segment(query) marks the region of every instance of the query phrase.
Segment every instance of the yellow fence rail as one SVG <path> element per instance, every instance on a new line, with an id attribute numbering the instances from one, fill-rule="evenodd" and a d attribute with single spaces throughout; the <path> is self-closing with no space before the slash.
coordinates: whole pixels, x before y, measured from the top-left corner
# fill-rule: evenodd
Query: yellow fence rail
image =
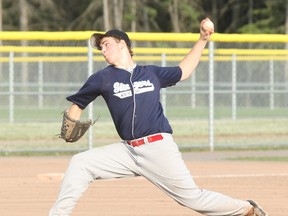
<path id="1" fill-rule="evenodd" d="M 7 53 L 11 52 L 18 53 L 43 53 L 50 54 L 48 53 L 61 54 L 63 53 L 68 54 L 81 54 L 86 56 L 44 56 L 22 57 L 15 57 L 14 60 L 16 62 L 36 62 L 40 61 L 47 62 L 56 62 L 87 61 L 88 59 L 87 55 L 88 49 L 87 47 L 76 47 L 42 46 L 0 46 L 0 53 Z M 233 55 L 236 55 L 238 61 L 256 61 L 269 60 L 284 61 L 288 60 L 288 50 L 278 49 L 214 49 L 214 61 L 231 61 Z M 189 52 L 189 48 L 155 48 L 135 47 L 134 51 L 136 54 L 134 58 L 137 61 L 161 61 L 162 57 L 161 55 L 164 54 L 166 55 L 166 60 L 171 61 L 178 61 L 182 59 L 184 55 Z M 96 55 L 94 58 L 95 61 L 104 61 L 103 56 L 96 56 L 101 53 L 95 49 L 94 52 Z M 204 49 L 202 60 L 207 62 L 208 49 Z M 10 58 L 6 57 L 0 58 L 0 62 L 8 62 Z"/>
<path id="2" fill-rule="evenodd" d="M 88 40 L 95 31 L 81 31 L 49 32 L 17 32 L 5 31 L 0 33 L 0 40 L 51 40 L 55 41 L 76 40 Z M 219 42 L 249 42 L 258 43 L 267 42 L 288 43 L 288 35 L 282 34 L 226 34 L 214 33 L 211 38 L 212 41 Z M 157 33 L 135 32 L 128 32 L 129 37 L 133 40 L 138 41 L 177 41 L 195 41 L 199 38 L 199 33 Z"/>
<path id="3" fill-rule="evenodd" d="M 10 53 L 8 52 L 20 53 L 51 54 L 66 54 L 66 56 L 15 56 L 14 59 L 15 62 L 35 62 L 39 61 L 50 62 L 48 61 L 54 62 L 87 61 L 88 47 L 48 46 L 34 46 L 0 46 L 0 53 Z M 261 61 L 265 60 L 286 61 L 288 60 L 288 49 L 235 49 L 229 48 L 225 49 L 221 48 L 220 49 L 214 48 L 214 61 L 231 61 L 233 55 L 236 55 L 238 61 Z M 0 41 L 11 40 L 21 41 L 19 40 L 30 40 L 65 41 L 74 40 L 88 40 L 94 32 L 92 31 L 58 32 L 11 32 L 7 31 L 0 34 Z M 259 43 L 263 42 L 270 43 L 288 43 L 288 35 L 264 34 L 222 34 L 216 33 L 212 35 L 211 41 L 224 43 L 237 42 L 242 43 L 246 42 L 253 43 Z M 135 47 L 134 50 L 135 55 L 134 58 L 137 61 L 161 61 L 161 55 L 165 53 L 167 61 L 178 61 L 182 59 L 185 54 L 189 52 L 189 48 L 157 48 Z M 177 41 L 182 42 L 195 41 L 199 38 L 199 34 L 193 33 L 156 33 L 134 32 L 128 32 L 128 33 L 132 41 Z M 94 58 L 95 61 L 103 61 L 99 51 L 94 50 L 95 55 Z M 207 61 L 208 49 L 204 49 L 202 60 Z M 0 62 L 8 62 L 9 58 L 2 55 Z M 70 54 L 77 54 L 77 56 L 67 56 Z"/>

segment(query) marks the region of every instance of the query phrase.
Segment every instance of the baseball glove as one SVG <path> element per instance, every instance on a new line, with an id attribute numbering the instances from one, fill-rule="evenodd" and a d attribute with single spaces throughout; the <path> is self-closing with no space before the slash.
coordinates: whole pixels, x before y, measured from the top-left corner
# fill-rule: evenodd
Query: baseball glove
<path id="1" fill-rule="evenodd" d="M 60 133 L 59 138 L 61 138 L 65 140 L 67 142 L 75 142 L 79 140 L 86 132 L 89 128 L 89 127 L 95 123 L 92 120 L 82 121 L 72 119 L 68 114 L 67 110 L 66 109 L 63 113 L 63 118 L 61 130 L 61 135 Z"/>

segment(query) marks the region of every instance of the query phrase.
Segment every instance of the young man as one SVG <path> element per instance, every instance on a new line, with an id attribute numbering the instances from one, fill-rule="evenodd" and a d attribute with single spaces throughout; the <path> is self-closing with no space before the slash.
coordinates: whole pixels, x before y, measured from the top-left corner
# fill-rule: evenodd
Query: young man
<path id="1" fill-rule="evenodd" d="M 118 30 L 111 30 L 103 34 L 93 34 L 90 40 L 92 47 L 100 49 L 109 66 L 91 75 L 81 89 L 75 94 L 66 98 L 73 103 L 67 112 L 69 116 L 74 119 L 79 120 L 82 112 L 90 102 L 100 95 L 105 99 L 118 133 L 122 140 L 121 142 L 93 149 L 77 154 L 72 158 L 69 166 L 64 176 L 58 198 L 50 211 L 50 216 L 69 216 L 78 200 L 91 182 L 100 179 L 105 179 L 142 176 L 146 178 L 179 203 L 205 215 L 214 215 L 223 216 L 227 215 L 250 216 L 254 215 L 261 216 L 268 215 L 253 201 L 243 201 L 218 193 L 198 188 L 184 162 L 177 145 L 173 140 L 171 127 L 163 112 L 160 102 L 160 89 L 174 85 L 178 82 L 188 78 L 194 70 L 199 62 L 203 50 L 213 31 L 205 31 L 203 25 L 210 19 L 204 19 L 200 25 L 200 37 L 191 50 L 176 67 L 161 67 L 150 65 L 144 66 L 138 65 L 132 60 L 133 53 L 131 49 L 131 43 L 126 33 Z"/>

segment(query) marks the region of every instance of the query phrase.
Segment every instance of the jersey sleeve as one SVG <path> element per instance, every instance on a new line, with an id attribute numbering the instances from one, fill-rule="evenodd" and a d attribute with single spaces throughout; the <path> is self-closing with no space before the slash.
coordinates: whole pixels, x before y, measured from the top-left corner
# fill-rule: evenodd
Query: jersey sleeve
<path id="1" fill-rule="evenodd" d="M 182 75 L 182 71 L 180 67 L 179 66 L 169 67 L 158 67 L 154 66 L 153 69 L 153 70 L 155 74 L 158 78 L 162 89 L 174 85 L 180 81 Z"/>
<path id="2" fill-rule="evenodd" d="M 79 108 L 84 109 L 88 106 L 89 103 L 96 99 L 101 93 L 102 79 L 99 73 L 94 73 L 96 74 L 91 75 L 77 93 L 74 94 L 67 97 L 66 99 L 71 102 L 77 104 Z"/>

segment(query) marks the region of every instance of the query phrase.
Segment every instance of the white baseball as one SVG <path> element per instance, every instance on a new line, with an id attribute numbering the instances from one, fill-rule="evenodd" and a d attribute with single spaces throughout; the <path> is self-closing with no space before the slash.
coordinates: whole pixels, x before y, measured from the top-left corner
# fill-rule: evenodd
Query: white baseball
<path id="1" fill-rule="evenodd" d="M 214 30 L 214 25 L 212 21 L 208 20 L 204 22 L 203 27 L 204 30 L 207 31 L 213 32 Z"/>

